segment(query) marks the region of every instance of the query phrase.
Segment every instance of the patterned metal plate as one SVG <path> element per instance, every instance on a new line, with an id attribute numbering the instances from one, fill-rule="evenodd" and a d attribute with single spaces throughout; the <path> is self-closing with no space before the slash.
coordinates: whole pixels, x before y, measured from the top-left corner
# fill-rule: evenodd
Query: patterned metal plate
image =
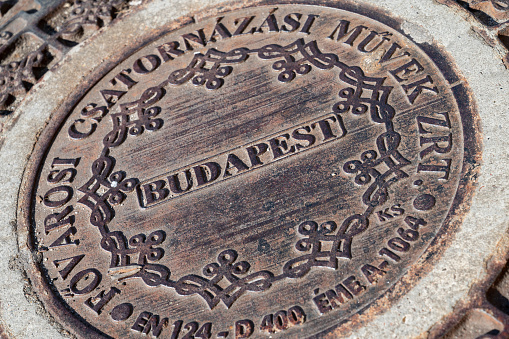
<path id="1" fill-rule="evenodd" d="M 32 249 L 39 259 L 38 270 L 32 277 L 47 308 L 74 333 L 83 337 L 141 338 L 147 336 L 166 338 L 224 338 L 305 337 L 335 335 L 358 325 L 361 318 L 384 310 L 424 275 L 448 243 L 467 208 L 480 157 L 476 129 L 476 114 L 467 85 L 442 50 L 428 44 L 417 44 L 400 32 L 398 22 L 361 6 L 270 3 L 233 10 L 226 9 L 146 42 L 83 88 L 73 101 L 56 113 L 55 121 L 42 134 L 31 161 L 30 186 L 21 203 L 24 222 L 31 231 Z M 59 39 L 75 37 L 71 28 L 60 34 Z"/>

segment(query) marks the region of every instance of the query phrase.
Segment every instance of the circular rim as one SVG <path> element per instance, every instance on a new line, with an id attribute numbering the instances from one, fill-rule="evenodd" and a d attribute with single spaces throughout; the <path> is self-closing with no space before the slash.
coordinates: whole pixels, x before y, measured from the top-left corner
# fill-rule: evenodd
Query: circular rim
<path id="1" fill-rule="evenodd" d="M 411 270 L 376 303 L 383 306 L 376 310 L 373 303 L 359 316 L 349 320 L 350 324 L 337 329 L 342 331 L 357 327 L 363 321 L 370 319 L 373 315 L 378 314 L 389 307 L 383 299 L 389 294 L 400 297 L 410 289 L 413 284 L 409 276 L 419 276 L 430 271 L 434 263 L 437 262 L 452 240 L 448 241 L 438 241 L 435 239 L 432 245 L 426 251 L 429 255 L 421 267 L 417 268 L 420 263 L 414 263 Z M 38 158 L 42 157 L 40 148 L 41 143 L 51 140 L 50 130 L 55 130 L 59 128 L 60 123 L 66 116 L 69 111 L 71 104 L 59 107 L 58 112 L 53 113 L 53 118 L 45 129 L 39 140 L 26 171 L 31 175 L 24 178 L 22 188 L 20 191 L 20 197 L 26 195 L 30 189 L 30 184 L 38 172 L 34 170 L 34 164 L 38 162 Z M 479 134 L 466 130 L 464 121 L 464 134 L 469 141 L 470 147 L 467 147 L 470 155 L 465 154 L 466 162 L 463 168 L 463 174 L 473 179 L 477 177 L 479 170 L 478 166 L 479 162 L 480 142 Z M 466 213 L 468 209 L 468 203 L 472 198 L 475 186 L 474 181 L 463 178 L 463 190 L 465 194 L 458 194 L 455 199 L 455 204 L 451 210 L 461 211 L 462 213 Z M 24 224 L 19 238 L 21 247 L 24 247 L 24 243 L 29 222 L 27 220 L 30 208 L 26 203 L 20 203 L 18 212 Z M 103 64 L 102 69 L 96 71 L 88 77 L 86 83 L 89 84 L 93 83 L 101 77 L 101 74 L 106 74 L 108 69 L 117 64 L 111 58 L 108 63 Z M 440 233 L 442 234 L 457 229 L 461 222 L 461 218 L 454 217 L 450 214 L 447 222 L 447 227 L 442 226 Z M 38 274 L 33 270 L 37 265 L 35 257 L 29 272 L 35 285 L 42 283 L 38 278 L 34 279 Z M 403 33 L 400 27 L 400 22 L 393 19 L 389 19 L 390 23 L 383 21 L 378 18 L 374 19 L 390 26 Z M 316 2 L 322 6 L 327 4 L 331 7 L 342 8 L 353 6 L 358 9 L 357 5 L 350 4 L 342 7 L 338 3 L 325 1 Z M 438 46 L 426 46 L 417 43 L 415 44 L 424 48 L 428 55 L 438 53 Z M 468 89 L 462 92 L 462 99 L 466 100 L 470 105 L 474 105 L 471 99 L 473 95 Z M 73 102 L 84 94 L 85 90 L 76 92 L 68 102 Z M 471 126 L 478 126 L 479 122 L 478 117 L 476 117 L 468 122 Z M 226 11 L 224 7 L 220 9 L 215 8 L 210 11 L 211 15 L 217 14 L 218 11 Z M 264 1 L 251 3 L 250 6 L 261 4 L 272 4 L 274 2 Z M 45 294 L 44 299 L 53 298 Z M 45 304 L 55 307 L 52 302 Z M 279 3 L 289 3 L 289 1 L 282 1 Z M 91 87 L 83 84 L 82 88 L 87 87 Z M 159 34 L 164 34 L 168 31 L 162 30 L 165 32 Z M 371 11 L 366 11 L 369 13 L 375 13 Z M 65 319 L 68 323 L 70 319 Z"/>

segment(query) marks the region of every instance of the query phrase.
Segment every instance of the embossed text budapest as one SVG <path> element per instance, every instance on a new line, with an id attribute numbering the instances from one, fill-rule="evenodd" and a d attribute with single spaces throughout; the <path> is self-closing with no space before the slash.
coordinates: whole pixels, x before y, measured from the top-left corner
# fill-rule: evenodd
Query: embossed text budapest
<path id="1" fill-rule="evenodd" d="M 467 87 L 440 52 L 429 44 L 418 45 L 399 32 L 395 22 L 338 8 L 283 4 L 275 6 L 260 6 L 224 13 L 189 24 L 171 33 L 150 41 L 107 73 L 64 113 L 60 127 L 44 132 L 53 135 L 40 151 L 38 171 L 29 200 L 33 250 L 41 255 L 40 272 L 50 289 L 49 299 L 70 311 L 87 330 L 74 330 L 84 338 L 88 332 L 115 338 L 252 338 L 321 336 L 336 330 L 340 335 L 366 311 L 382 312 L 388 301 L 407 290 L 427 261 L 451 225 L 456 206 L 463 201 L 462 184 L 478 155 L 473 151 Z"/>

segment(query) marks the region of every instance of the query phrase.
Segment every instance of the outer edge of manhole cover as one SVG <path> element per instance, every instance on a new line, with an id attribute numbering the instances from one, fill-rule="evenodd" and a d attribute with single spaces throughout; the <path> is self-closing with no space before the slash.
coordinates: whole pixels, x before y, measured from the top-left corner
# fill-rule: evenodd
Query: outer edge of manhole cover
<path id="1" fill-rule="evenodd" d="M 492 129 L 503 125 L 503 116 L 494 116 L 491 112 L 499 106 L 501 112 L 505 103 L 502 99 L 494 104 L 490 98 L 496 94 L 496 88 L 503 88 L 507 81 L 495 75 L 505 73 L 502 65 L 482 65 L 483 71 L 491 73 L 489 78 L 480 77 L 472 71 L 480 65 L 473 64 L 465 57 L 475 45 L 475 59 L 483 54 L 496 60 L 491 50 L 474 37 L 468 37 L 468 48 L 447 49 L 455 58 L 473 90 L 475 99 L 478 103 L 485 136 L 484 153 L 488 160 L 482 168 L 480 187 L 491 185 L 492 191 L 484 193 L 479 188 L 470 213 L 461 227 L 450 247 L 429 274 L 413 289 L 388 311 L 358 331 L 360 336 L 392 330 L 383 325 L 389 322 L 398 327 L 398 336 L 415 336 L 426 330 L 435 322 L 450 312 L 455 303 L 467 291 L 471 281 L 484 275 L 485 260 L 493 258 L 494 245 L 506 230 L 499 226 L 505 218 L 503 193 L 499 193 L 500 199 L 493 201 L 492 196 L 495 185 L 489 180 L 504 173 L 503 156 L 498 152 L 504 152 L 504 141 L 491 136 Z M 155 1 L 113 26 L 68 56 L 62 64 L 49 74 L 22 106 L 23 115 L 5 144 L 6 151 L 2 153 L 3 163 L 8 165 L 5 172 L 11 179 L 19 183 L 24 166 L 26 155 L 30 154 L 36 135 L 26 135 L 27 127 L 39 131 L 51 113 L 59 109 L 79 85 L 79 78 L 69 78 L 69 74 L 87 74 L 91 68 L 99 69 L 113 63 L 116 51 L 112 48 L 98 55 L 92 50 L 113 38 L 119 39 L 126 38 L 133 21 L 137 20 L 146 24 L 142 29 L 136 29 L 134 33 L 146 32 L 146 36 L 153 35 L 152 27 L 163 24 L 162 19 L 150 15 L 172 6 Z M 424 18 L 412 15 L 417 7 L 422 6 L 420 10 L 436 11 L 438 17 L 446 18 L 465 31 L 469 26 L 445 7 L 431 2 L 412 6 L 403 4 L 385 4 L 392 12 L 428 28 L 439 42 L 447 45 L 457 35 L 437 29 Z M 19 228 L 20 260 L 21 265 L 31 261 L 31 255 L 26 245 L 26 232 Z M 415 40 L 428 39 L 422 27 L 403 22 L 403 30 L 408 30 Z M 4 211 L 5 220 L 13 220 L 15 203 Z M 14 197 L 16 193 L 11 181 L 11 187 L 5 187 L 6 196 Z M 423 314 L 423 308 L 412 310 L 416 305 L 427 305 L 429 312 Z M 10 324 L 17 323 L 8 319 L 13 313 L 3 318 Z M 498 220 L 488 221 L 490 216 L 498 216 Z M 495 186 L 502 192 L 504 183 Z M 5 293 L 7 298 L 1 300 L 9 300 L 9 293 Z M 23 268 L 30 270 L 30 263 Z M 106 59 L 110 63 L 100 63 Z M 171 22 L 170 16 L 164 18 Z M 499 162 L 489 161 L 496 158 Z M 368 319 L 361 317 L 361 322 Z M 56 98 L 55 93 L 61 94 Z M 19 305 L 19 300 L 14 302 Z"/>

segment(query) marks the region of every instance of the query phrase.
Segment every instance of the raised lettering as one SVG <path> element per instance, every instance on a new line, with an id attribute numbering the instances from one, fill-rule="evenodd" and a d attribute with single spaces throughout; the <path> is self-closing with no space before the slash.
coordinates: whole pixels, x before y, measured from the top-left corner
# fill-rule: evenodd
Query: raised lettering
<path id="1" fill-rule="evenodd" d="M 384 37 L 384 33 L 381 34 L 377 32 L 373 31 L 371 31 L 371 33 L 359 44 L 357 48 L 360 52 L 367 53 L 372 53 L 380 48 L 386 41 L 391 41 L 385 35 Z M 382 38 L 380 42 L 374 46 L 369 50 L 366 49 L 368 45 L 374 41 L 377 36 L 382 36 Z"/>
<path id="2" fill-rule="evenodd" d="M 361 271 L 369 282 L 371 284 L 375 284 L 386 272 L 374 266 L 367 264 L 361 267 Z"/>
<path id="3" fill-rule="evenodd" d="M 76 234 L 77 231 L 75 227 L 69 227 L 66 231 L 55 240 L 49 247 L 50 249 L 52 248 L 70 245 L 77 245 L 79 244 L 79 240 L 74 240 L 70 237 Z"/>
<path id="4" fill-rule="evenodd" d="M 94 133 L 97 127 L 97 123 L 91 123 L 87 120 L 81 119 L 76 119 L 73 124 L 69 127 L 68 134 L 72 139 L 78 139 L 78 140 L 86 138 Z M 82 125 L 84 124 L 88 124 L 88 131 L 82 132 L 78 131 L 77 125 Z"/>
<path id="5" fill-rule="evenodd" d="M 58 170 L 54 170 L 50 171 L 49 176 L 48 174 L 47 181 L 50 183 L 54 184 L 62 182 L 65 182 L 72 183 L 77 173 L 76 169 L 72 168 L 67 168 L 69 169 Z"/>
<path id="6" fill-rule="evenodd" d="M 284 134 L 284 135 L 271 139 L 268 141 L 270 146 L 273 153 L 273 159 L 277 159 L 291 153 L 295 152 L 295 146 L 288 147 L 288 143 L 287 142 L 290 138 L 290 134 Z"/>
<path id="7" fill-rule="evenodd" d="M 249 169 L 249 167 L 240 159 L 239 159 L 237 155 L 233 154 L 229 154 L 227 160 L 224 177 L 228 177 L 233 175 L 231 174 L 235 174 L 243 171 Z M 237 173 L 230 173 L 231 169 L 232 170 L 235 169 Z"/>
<path id="8" fill-rule="evenodd" d="M 140 58 L 135 61 L 133 65 L 133 70 L 137 73 L 142 74 L 146 74 L 150 73 L 155 70 L 160 66 L 161 62 L 160 58 L 155 55 L 148 55 Z"/>
<path id="9" fill-rule="evenodd" d="M 290 26 L 290 28 L 289 28 L 285 25 L 281 25 L 281 30 L 285 32 L 293 32 L 299 29 L 300 25 L 301 25 L 300 20 L 302 18 L 302 14 L 298 13 L 291 13 L 293 14 L 289 14 L 284 18 L 284 22 Z"/>
<path id="10" fill-rule="evenodd" d="M 98 315 L 101 314 L 103 307 L 112 300 L 115 296 L 116 295 L 121 293 L 121 292 L 118 288 L 112 287 L 109 292 L 105 294 L 106 291 L 101 291 L 96 297 L 90 298 L 85 301 L 85 305 L 89 307 L 97 313 Z"/>
<path id="11" fill-rule="evenodd" d="M 324 314 L 332 310 L 332 306 L 330 305 L 329 301 L 324 293 L 318 295 L 313 298 L 313 301 L 316 306 L 318 310 L 321 314 Z"/>
<path id="12" fill-rule="evenodd" d="M 352 276 L 343 281 L 343 285 L 355 296 L 359 295 L 361 293 L 367 288 L 361 284 L 354 276 Z"/>
<path id="13" fill-rule="evenodd" d="M 235 25 L 239 25 L 233 35 L 235 36 L 247 34 L 252 34 L 256 31 L 256 27 L 254 27 L 248 32 L 246 32 L 247 28 L 256 17 L 254 16 L 250 16 L 252 17 L 246 17 L 241 19 L 237 19 L 234 21 Z"/>
<path id="14" fill-rule="evenodd" d="M 451 167 L 452 160 L 450 159 L 446 159 L 442 160 L 445 161 L 446 165 L 424 164 L 420 164 L 419 163 L 417 173 L 424 172 L 443 172 L 444 174 L 442 178 L 440 179 L 443 179 L 448 180 L 449 178 Z"/>
<path id="15" fill-rule="evenodd" d="M 169 194 L 169 189 L 165 188 L 166 182 L 163 180 L 159 180 L 157 181 L 143 185 L 143 189 L 146 203 L 148 205 L 153 204 L 160 201 L 165 199 Z"/>
<path id="16" fill-rule="evenodd" d="M 333 133 L 331 125 L 328 120 L 332 121 L 333 122 L 337 122 L 338 120 L 334 117 L 330 117 L 313 124 L 312 127 L 314 128 L 318 125 L 321 131 L 324 138 L 323 141 L 326 141 L 330 139 L 336 138 L 337 136 Z"/>
<path id="17" fill-rule="evenodd" d="M 328 290 L 325 294 L 327 297 L 333 309 L 338 308 L 340 305 L 345 303 L 353 298 L 352 294 L 341 284 L 338 284 L 335 288 L 335 290 Z"/>
<path id="18" fill-rule="evenodd" d="M 379 251 L 379 255 L 388 257 L 390 259 L 395 262 L 399 262 L 401 261 L 401 257 L 386 248 L 384 248 Z"/>
<path id="19" fill-rule="evenodd" d="M 430 117 L 420 116 L 419 115 L 416 119 L 418 124 L 419 132 L 421 134 L 427 134 L 432 133 L 432 132 L 424 128 L 423 124 L 427 124 L 432 125 L 444 127 L 451 128 L 451 124 L 448 112 L 444 112 L 442 113 L 436 113 L 443 115 L 445 119 L 438 119 Z"/>
<path id="20" fill-rule="evenodd" d="M 198 31 L 197 29 L 197 35 L 192 33 L 185 34 L 181 36 L 184 42 L 187 51 L 191 51 L 194 50 L 193 45 L 192 47 L 191 42 L 193 42 L 204 47 L 207 45 L 207 42 L 205 34 L 203 29 L 199 29 Z"/>
<path id="21" fill-rule="evenodd" d="M 100 91 L 101 94 L 108 108 L 109 108 L 116 104 L 120 98 L 126 94 L 128 92 L 124 91 L 112 90 L 107 90 L 105 89 Z"/>
<path id="22" fill-rule="evenodd" d="M 190 170 L 187 170 L 182 173 L 175 174 L 168 177 L 169 187 L 172 193 L 179 194 L 189 191 L 193 186 L 192 174 L 191 174 Z M 186 184 L 184 189 L 180 179 L 182 176 L 183 173 L 186 181 Z M 159 190 L 163 188 L 164 184 L 159 188 Z M 160 199 L 163 199 L 167 196 L 165 196 Z"/>
<path id="23" fill-rule="evenodd" d="M 219 176 L 221 172 L 221 168 L 219 164 L 214 162 L 210 162 L 203 165 L 193 167 L 194 172 L 197 179 L 197 185 L 200 186 L 210 183 L 216 180 Z"/>
<path id="24" fill-rule="evenodd" d="M 354 42 L 367 27 L 362 25 L 357 26 L 349 31 L 350 22 L 346 20 L 341 20 L 337 27 L 334 30 L 328 38 L 334 40 L 338 41 L 347 36 L 349 36 L 347 40 L 344 41 L 344 43 L 353 46 Z"/>
<path id="25" fill-rule="evenodd" d="M 376 213 L 379 219 L 379 221 L 384 222 L 390 219 L 394 218 L 394 216 L 388 213 L 390 209 L 391 208 L 386 208 L 385 210 L 377 211 Z"/>
<path id="26" fill-rule="evenodd" d="M 140 314 L 135 322 L 132 327 L 133 330 L 140 332 L 147 335 L 151 332 L 153 336 L 157 338 L 161 333 L 164 327 L 168 325 L 169 318 L 164 318 L 160 320 L 160 316 L 145 311 Z"/>
<path id="27" fill-rule="evenodd" d="M 310 134 L 311 130 L 310 126 L 306 126 L 297 129 L 293 131 L 292 136 L 294 139 L 298 140 L 307 141 L 308 145 L 296 144 L 296 149 L 299 150 L 305 148 L 310 147 L 314 145 L 316 141 L 316 137 L 312 134 Z M 303 131 L 305 132 L 300 132 Z"/>
<path id="28" fill-rule="evenodd" d="M 67 262 L 67 264 L 63 269 L 59 271 L 59 273 L 63 280 L 67 279 L 68 276 L 76 266 L 85 256 L 86 255 L 78 255 L 76 256 L 64 259 L 56 260 L 53 261 L 55 268 L 59 269 L 59 268 L 62 264 L 63 263 Z"/>
<path id="29" fill-rule="evenodd" d="M 261 143 L 254 146 L 249 147 L 246 149 L 250 160 L 251 162 L 251 167 L 262 165 L 264 163 L 260 160 L 260 156 L 267 152 L 267 151 L 269 147 L 266 143 Z"/>
<path id="30" fill-rule="evenodd" d="M 248 338 L 253 334 L 254 330 L 254 324 L 251 320 L 245 319 L 247 320 L 242 320 L 236 321 L 235 326 L 235 338 L 237 339 L 241 339 Z"/>
<path id="31" fill-rule="evenodd" d="M 279 28 L 277 20 L 274 14 L 273 13 L 278 9 L 273 9 L 271 12 L 258 28 L 256 31 L 258 33 L 264 33 L 263 28 L 267 27 L 269 32 L 279 32 Z"/>
<path id="32" fill-rule="evenodd" d="M 87 294 L 93 291 L 100 283 L 102 279 L 102 275 L 97 269 L 93 268 L 89 268 L 81 271 L 72 278 L 70 282 L 70 290 L 74 293 L 80 295 Z"/>
<path id="33" fill-rule="evenodd" d="M 180 45 L 180 43 L 176 41 L 172 41 L 172 42 L 165 43 L 157 47 L 157 50 L 159 53 L 164 62 L 171 61 L 169 60 L 174 60 L 175 57 L 178 57 L 186 53 L 185 52 L 185 51 L 179 49 Z"/>
<path id="34" fill-rule="evenodd" d="M 410 77 L 418 74 L 424 70 L 424 68 L 417 59 L 412 59 L 411 61 L 394 70 L 390 71 L 390 72 L 398 82 L 402 82 L 407 81 Z"/>
<path id="35" fill-rule="evenodd" d="M 410 103 L 414 104 L 417 98 L 421 95 L 424 90 L 438 94 L 439 92 L 437 87 L 435 86 L 432 87 L 424 86 L 426 84 L 433 84 L 433 79 L 429 75 L 424 78 L 415 82 L 408 84 L 402 85 L 402 89 L 403 88 L 407 94 L 408 99 Z M 409 91 L 413 89 L 413 91 Z"/>
<path id="36" fill-rule="evenodd" d="M 310 30 L 315 21 L 319 16 L 320 15 L 311 15 L 313 14 L 309 15 L 301 30 L 300 33 L 309 34 L 310 34 Z"/>
<path id="37" fill-rule="evenodd" d="M 59 213 L 54 213 L 47 216 L 44 221 L 45 233 L 48 234 L 52 231 L 66 225 L 73 225 L 75 219 L 74 215 L 68 216 L 73 210 L 73 206 L 68 206 Z"/>
<path id="38" fill-rule="evenodd" d="M 62 159 L 57 157 L 58 158 L 54 158 L 51 167 L 53 168 L 57 166 L 68 166 L 77 167 L 81 158 Z"/>
<path id="39" fill-rule="evenodd" d="M 231 38 L 233 36 L 230 32 L 224 25 L 221 21 L 224 17 L 220 17 L 219 19 L 218 17 L 216 24 L 212 33 L 209 39 L 209 41 L 216 42 L 218 37 L 220 37 L 223 39 Z"/>
<path id="40" fill-rule="evenodd" d="M 394 214 L 394 216 L 400 216 L 404 214 L 405 212 L 405 211 L 401 206 L 400 204 L 397 204 L 391 207 L 391 210 Z"/>
<path id="41" fill-rule="evenodd" d="M 449 153 L 452 149 L 453 145 L 452 138 L 452 133 L 447 136 L 431 137 L 420 137 L 420 144 L 421 146 L 432 143 L 432 145 L 420 152 L 420 157 L 421 159 L 428 155 L 432 152 L 439 154 L 444 154 Z M 442 147 L 438 144 L 440 143 L 446 143 L 448 144 Z"/>
<path id="42" fill-rule="evenodd" d="M 51 208 L 57 208 L 63 206 L 71 200 L 73 196 L 73 188 L 69 186 L 63 185 L 64 186 L 55 187 L 47 191 L 43 199 L 44 205 Z"/>
<path id="43" fill-rule="evenodd" d="M 118 82 L 120 82 L 125 85 L 127 89 L 131 89 L 132 87 L 138 83 L 127 75 L 131 73 L 131 69 L 124 69 L 111 80 L 110 81 L 111 84 L 115 86 Z"/>

